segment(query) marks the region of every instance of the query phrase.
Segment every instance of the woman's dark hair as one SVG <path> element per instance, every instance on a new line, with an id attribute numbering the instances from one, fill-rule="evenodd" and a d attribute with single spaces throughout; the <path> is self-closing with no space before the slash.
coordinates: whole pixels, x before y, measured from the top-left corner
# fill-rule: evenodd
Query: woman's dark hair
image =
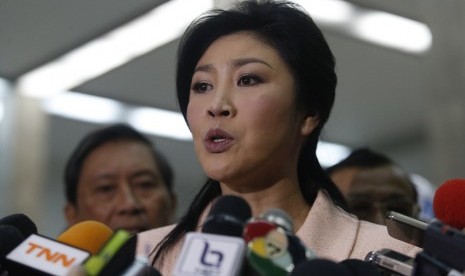
<path id="1" fill-rule="evenodd" d="M 151 141 L 129 125 L 123 124 L 116 124 L 102 128 L 90 133 L 83 138 L 72 153 L 66 165 L 64 174 L 65 192 L 67 201 L 75 205 L 77 201 L 77 186 L 79 182 L 83 164 L 88 155 L 100 146 L 109 142 L 124 140 L 136 141 L 146 145 L 150 148 L 155 161 L 160 171 L 161 176 L 169 192 L 173 194 L 173 170 L 164 155 L 155 149 Z"/>
<path id="2" fill-rule="evenodd" d="M 296 104 L 300 110 L 311 116 L 318 116 L 318 125 L 304 144 L 299 157 L 298 173 L 300 189 L 305 199 L 309 204 L 313 204 L 319 189 L 325 189 L 335 203 L 345 208 L 345 202 L 342 195 L 321 167 L 316 156 L 316 149 L 320 133 L 329 116 L 334 101 L 337 78 L 335 72 L 335 61 L 331 51 L 321 32 L 308 14 L 299 6 L 291 2 L 269 1 L 247 1 L 239 3 L 233 10 L 214 10 L 204 14 L 191 23 L 181 39 L 178 54 L 176 83 L 179 106 L 185 118 L 190 92 L 190 88 L 193 74 L 198 61 L 213 41 L 223 36 L 243 31 L 251 32 L 259 39 L 275 48 L 282 58 L 288 65 L 294 78 L 296 86 Z M 177 225 L 155 249 L 154 263 L 159 261 L 167 250 L 173 246 L 186 232 L 194 230 L 202 212 L 212 199 L 222 194 L 218 181 L 209 179 L 194 199 L 185 216 L 181 218 Z"/>

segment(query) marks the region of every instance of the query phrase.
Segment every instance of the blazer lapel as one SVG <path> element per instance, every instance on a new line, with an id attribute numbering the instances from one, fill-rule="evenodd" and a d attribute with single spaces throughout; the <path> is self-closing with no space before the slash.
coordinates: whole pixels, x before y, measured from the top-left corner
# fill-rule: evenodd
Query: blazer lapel
<path id="1" fill-rule="evenodd" d="M 332 203 L 328 195 L 324 192 L 320 191 L 304 223 L 296 234 L 310 249 L 314 251 L 319 258 L 327 258 L 336 261 L 340 261 L 349 258 L 355 243 L 359 226 L 359 220 L 354 216 L 347 213 Z"/>

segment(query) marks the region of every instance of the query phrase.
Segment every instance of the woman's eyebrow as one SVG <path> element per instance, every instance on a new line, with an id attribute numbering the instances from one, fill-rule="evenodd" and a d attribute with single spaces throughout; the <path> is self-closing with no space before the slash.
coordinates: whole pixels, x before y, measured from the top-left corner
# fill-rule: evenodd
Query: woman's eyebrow
<path id="1" fill-rule="evenodd" d="M 263 60 L 258 58 L 241 58 L 239 59 L 234 59 L 232 63 L 234 67 L 238 67 L 251 63 L 259 63 L 263 64 L 272 69 L 274 69 L 270 64 Z"/>
<path id="2" fill-rule="evenodd" d="M 195 68 L 194 73 L 200 71 L 204 72 L 208 72 L 212 70 L 213 67 L 212 64 L 203 64 L 205 65 L 200 65 Z"/>
<path id="3" fill-rule="evenodd" d="M 243 66 L 247 64 L 254 63 L 259 63 L 263 64 L 272 69 L 274 69 L 270 64 L 263 60 L 258 58 L 238 58 L 240 59 L 236 59 L 231 62 L 233 67 L 238 67 Z M 213 70 L 213 65 L 211 64 L 202 64 L 204 65 L 200 65 L 195 68 L 194 73 L 200 71 L 205 72 L 209 72 Z"/>

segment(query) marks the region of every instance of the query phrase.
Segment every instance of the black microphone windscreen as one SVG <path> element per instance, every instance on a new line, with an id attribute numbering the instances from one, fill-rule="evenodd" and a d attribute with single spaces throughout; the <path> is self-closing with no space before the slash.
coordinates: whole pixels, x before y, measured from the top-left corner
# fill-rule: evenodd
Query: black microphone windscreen
<path id="1" fill-rule="evenodd" d="M 368 262 L 356 259 L 347 259 L 339 263 L 343 265 L 349 269 L 352 273 L 352 275 L 357 276 L 381 276 L 381 274 L 376 267 L 372 264 Z"/>
<path id="2" fill-rule="evenodd" d="M 290 274 L 292 276 L 305 276 L 309 275 L 330 276 L 352 276 L 351 271 L 346 267 L 335 262 L 329 260 L 323 259 L 314 259 L 302 262 L 295 267 Z"/>
<path id="3" fill-rule="evenodd" d="M 0 225 L 0 261 L 2 261 L 6 256 L 10 252 L 16 247 L 25 239 L 21 232 L 15 227 L 10 225 Z"/>
<path id="4" fill-rule="evenodd" d="M 27 216 L 23 214 L 19 213 L 17 214 L 13 214 L 3 218 L 0 221 L 0 225 L 10 225 L 16 228 L 21 232 L 24 237 L 25 238 L 26 238 L 32 234 L 37 234 L 37 228 L 34 222 Z"/>
<path id="5" fill-rule="evenodd" d="M 309 257 L 305 246 L 297 236 L 288 234 L 286 236 L 288 240 L 288 249 L 287 249 L 291 256 L 294 264 L 297 264 L 306 260 L 310 258 Z"/>
<path id="6" fill-rule="evenodd" d="M 202 232 L 206 233 L 240 237 L 242 236 L 243 228 L 245 223 L 252 215 L 250 207 L 246 201 L 240 197 L 228 195 L 218 198 L 213 205 L 202 228 Z"/>
<path id="7" fill-rule="evenodd" d="M 160 272 L 153 267 L 148 265 L 141 270 L 141 271 L 134 275 L 135 276 L 162 276 Z"/>

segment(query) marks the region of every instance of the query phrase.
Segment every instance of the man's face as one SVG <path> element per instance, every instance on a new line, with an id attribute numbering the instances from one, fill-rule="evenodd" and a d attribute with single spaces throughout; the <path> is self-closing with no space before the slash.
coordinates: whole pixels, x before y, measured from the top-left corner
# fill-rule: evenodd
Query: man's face
<path id="1" fill-rule="evenodd" d="M 346 198 L 348 202 L 349 209 L 361 219 L 373 222 L 379 224 L 385 224 L 385 215 L 387 211 L 395 211 L 413 217 L 417 215 L 418 208 L 414 199 L 414 189 L 409 180 L 408 176 L 399 168 L 392 166 L 384 166 L 382 167 L 367 169 L 361 169 L 354 175 L 350 185 L 350 189 Z"/>
<path id="2" fill-rule="evenodd" d="M 330 176 L 332 180 L 336 185 L 346 199 L 347 199 L 351 189 L 351 185 L 353 180 L 355 176 L 360 170 L 359 168 L 353 167 L 346 167 L 348 168 L 344 168 L 338 169 L 339 170 L 332 172 Z"/>
<path id="3" fill-rule="evenodd" d="M 128 140 L 121 140 L 103 144 L 88 155 L 84 161 L 77 187 L 77 200 L 75 205 L 68 202 L 65 208 L 65 212 L 68 223 L 71 225 L 84 220 L 96 220 L 104 223 L 113 229 L 123 229 L 133 232 L 137 232 L 166 225 L 170 223 L 175 211 L 175 198 L 168 190 L 162 178 L 149 147 L 140 142 Z"/>

